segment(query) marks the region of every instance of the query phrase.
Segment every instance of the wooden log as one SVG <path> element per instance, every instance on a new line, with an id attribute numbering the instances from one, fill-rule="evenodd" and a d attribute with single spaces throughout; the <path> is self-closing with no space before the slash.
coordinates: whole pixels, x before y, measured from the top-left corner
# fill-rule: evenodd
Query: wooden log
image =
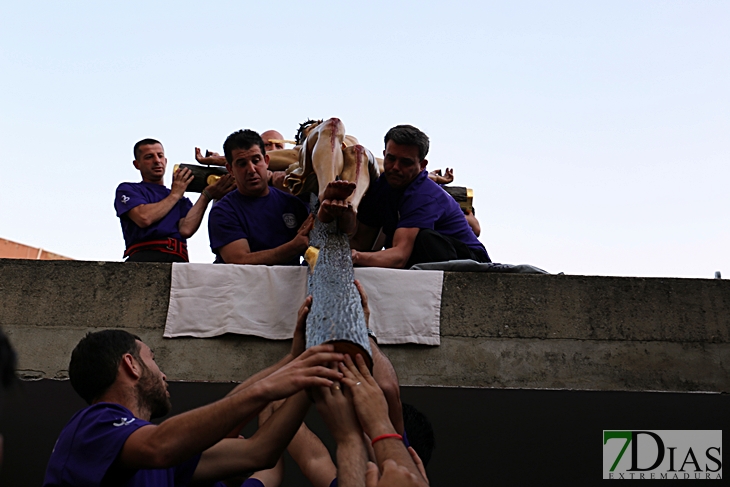
<path id="1" fill-rule="evenodd" d="M 372 371 L 372 354 L 360 296 L 354 284 L 354 274 L 348 236 L 338 230 L 336 220 L 326 224 L 315 218 L 314 228 L 310 233 L 310 245 L 319 249 L 315 265 L 310 267 L 308 282 L 308 292 L 313 298 L 312 306 L 307 319 L 306 336 L 306 348 L 325 343 L 334 343 L 336 351 L 349 354 L 353 357 L 358 353 L 362 355 Z M 319 202 L 316 194 L 312 195 L 311 211 L 316 214 Z"/>
<path id="2" fill-rule="evenodd" d="M 458 202 L 463 211 L 473 211 L 473 191 L 471 188 L 456 186 L 441 186 L 453 199 Z"/>
<path id="3" fill-rule="evenodd" d="M 180 164 L 174 166 L 174 171 L 176 171 L 180 168 L 188 168 L 193 174 L 194 178 L 187 188 L 185 192 L 193 192 L 200 193 L 209 185 L 214 183 L 222 176 L 228 174 L 226 167 L 216 166 L 210 166 L 186 164 Z"/>

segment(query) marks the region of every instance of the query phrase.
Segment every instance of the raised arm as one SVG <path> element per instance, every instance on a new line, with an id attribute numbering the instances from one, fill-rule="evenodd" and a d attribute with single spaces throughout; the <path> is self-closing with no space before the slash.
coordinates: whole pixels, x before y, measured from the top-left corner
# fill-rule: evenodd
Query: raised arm
<path id="1" fill-rule="evenodd" d="M 287 450 L 304 475 L 311 483 L 315 487 L 329 487 L 332 481 L 337 475 L 337 471 L 329 452 L 317 435 L 312 432 L 303 422 L 298 431 L 287 448 Z"/>
<path id="2" fill-rule="evenodd" d="M 234 388 L 227 396 L 229 396 L 239 393 L 258 381 L 270 375 L 283 367 L 301 355 L 305 349 L 306 340 L 305 336 L 306 324 L 306 320 L 312 304 L 312 296 L 308 296 L 301 305 L 298 314 L 290 352 L 277 363 L 262 370 L 247 379 Z M 252 420 L 255 415 L 259 414 L 266 405 L 262 405 L 254 412 L 248 416 L 230 432 L 228 436 L 231 438 L 237 438 L 241 429 Z"/>
<path id="3" fill-rule="evenodd" d="M 300 391 L 285 401 L 282 407 L 275 411 L 271 418 L 264 423 L 250 439 L 224 439 L 204 452 L 196 469 L 194 476 L 195 481 L 206 481 L 217 480 L 257 470 L 272 468 L 276 465 L 282 453 L 298 430 L 310 404 L 309 399 L 304 391 Z"/>
<path id="4" fill-rule="evenodd" d="M 340 385 L 336 383 L 332 386 L 327 388 L 323 387 L 312 391 L 319 412 L 337 443 L 337 471 L 338 487 L 364 487 L 367 459 L 367 454 L 363 440 L 362 431 L 356 415 L 351 396 L 346 396 Z"/>
<path id="5" fill-rule="evenodd" d="M 128 211 L 127 214 L 134 223 L 141 228 L 146 228 L 160 220 L 166 216 L 183 196 L 185 191 L 193 178 L 192 172 L 189 169 L 183 168 L 173 174 L 173 180 L 170 194 L 159 202 L 140 205 Z"/>
<path id="6" fill-rule="evenodd" d="M 220 199 L 235 188 L 235 182 L 231 175 L 229 174 L 222 177 L 214 184 L 207 186 L 186 216 L 179 220 L 178 228 L 180 233 L 183 238 L 190 238 L 198 229 L 210 201 L 214 199 L 216 200 Z"/>
<path id="7" fill-rule="evenodd" d="M 350 357 L 346 355 L 344 364 L 340 364 L 340 369 L 345 375 L 342 381 L 352 394 L 356 413 L 364 431 L 373 442 L 373 447 L 378 465 L 382 472 L 384 462 L 389 459 L 394 461 L 397 465 L 403 467 L 423 480 L 422 486 L 428 485 L 395 429 L 388 416 L 388 404 L 382 392 L 371 375 L 362 357 L 358 354 L 354 363 Z"/>
<path id="8" fill-rule="evenodd" d="M 120 460 L 125 467 L 138 469 L 145 468 L 166 468 L 186 460 L 198 452 L 204 451 L 215 444 L 244 419 L 271 401 L 289 396 L 305 388 L 317 386 L 328 386 L 341 377 L 323 365 L 334 360 L 341 360 L 342 355 L 333 352 L 334 346 L 324 345 L 311 348 L 280 369 L 236 394 L 230 395 L 216 402 L 173 417 L 165 421 L 158 426 L 152 425 L 143 426 L 130 435 L 124 445 L 120 454 Z"/>
<path id="9" fill-rule="evenodd" d="M 290 241 L 276 248 L 254 252 L 251 252 L 247 239 L 240 239 L 232 242 L 220 248 L 219 251 L 221 257 L 226 263 L 235 264 L 254 264 L 273 265 L 287 263 L 297 256 L 302 255 L 309 245 L 309 240 L 308 235 L 313 226 L 314 221 L 314 217 L 310 214 L 299 229 L 296 236 Z"/>

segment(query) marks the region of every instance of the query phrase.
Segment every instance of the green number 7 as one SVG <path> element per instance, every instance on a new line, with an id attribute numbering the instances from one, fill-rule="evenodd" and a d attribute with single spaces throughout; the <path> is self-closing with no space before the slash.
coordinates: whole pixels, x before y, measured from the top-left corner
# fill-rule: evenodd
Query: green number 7
<path id="1" fill-rule="evenodd" d="M 617 457 L 610 470 L 612 473 L 616 467 L 623 455 L 625 451 L 631 442 L 632 438 L 632 431 L 604 431 L 604 446 L 609 439 L 616 438 L 622 438 L 626 440 L 625 444 L 619 453 Z"/>

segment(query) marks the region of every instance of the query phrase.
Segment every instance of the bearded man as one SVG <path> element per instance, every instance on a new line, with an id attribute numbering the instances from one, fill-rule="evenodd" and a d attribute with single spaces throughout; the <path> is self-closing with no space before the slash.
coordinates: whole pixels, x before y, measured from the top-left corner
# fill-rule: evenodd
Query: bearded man
<path id="1" fill-rule="evenodd" d="M 329 386 L 342 378 L 342 374 L 323 366 L 329 362 L 343 360 L 343 354 L 334 353 L 332 345 L 323 345 L 304 351 L 304 326 L 311 301 L 307 300 L 300 310 L 291 352 L 276 364 L 260 372 L 238 386 L 226 397 L 218 401 L 172 417 L 157 425 L 148 422 L 153 418 L 166 415 L 171 407 L 166 378 L 156 363 L 152 350 L 137 337 L 123 330 L 107 330 L 87 334 L 74 349 L 69 368 L 70 384 L 90 406 L 76 413 L 62 431 L 48 463 L 43 486 L 112 486 L 143 487 L 186 486 L 191 482 L 212 482 L 272 467 L 297 431 L 310 403 L 304 389 L 315 386 Z M 270 402 L 284 398 L 289 398 L 250 439 L 226 438 L 232 431 L 238 431 Z"/>

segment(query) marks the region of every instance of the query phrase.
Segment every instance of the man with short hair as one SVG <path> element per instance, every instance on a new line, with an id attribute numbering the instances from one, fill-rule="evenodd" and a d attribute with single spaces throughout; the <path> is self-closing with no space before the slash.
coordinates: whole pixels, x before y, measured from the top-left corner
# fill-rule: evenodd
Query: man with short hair
<path id="1" fill-rule="evenodd" d="M 237 387 L 226 397 L 216 402 L 172 417 L 157 425 L 151 424 L 150 419 L 167 414 L 171 407 L 165 376 L 160 370 L 149 347 L 138 338 L 122 330 L 108 330 L 86 334 L 73 351 L 69 371 L 72 387 L 90 406 L 76 413 L 61 432 L 48 464 L 43 486 L 115 486 L 142 487 L 185 486 L 192 482 L 211 482 L 274 466 L 282 452 L 298 429 L 310 403 L 304 389 L 317 386 L 329 387 L 342 378 L 342 374 L 323 366 L 329 362 L 343 360 L 343 354 L 335 353 L 333 345 L 321 345 L 304 351 L 304 332 L 309 300 L 300 309 L 291 352 L 278 363 L 258 373 Z M 238 431 L 270 401 L 289 398 L 259 429 L 250 439 L 225 437 L 233 431 Z"/>
<path id="2" fill-rule="evenodd" d="M 384 165 L 383 173 L 365 195 L 357 212 L 357 229 L 351 241 L 353 264 L 361 266 L 407 268 L 418 263 L 443 261 L 459 259 L 471 259 L 481 262 L 490 262 L 489 256 L 468 225 L 458 204 L 454 199 L 428 177 L 426 156 L 429 149 L 429 139 L 422 131 L 410 125 L 399 125 L 389 130 L 385 136 Z M 381 228 L 386 237 L 384 251 L 372 251 L 374 243 Z"/>
<path id="3" fill-rule="evenodd" d="M 140 171 L 142 182 L 136 183 L 122 183 L 116 188 L 115 209 L 120 220 L 125 241 L 127 262 L 188 262 L 188 256 L 186 239 L 191 237 L 198 229 L 208 204 L 211 200 L 223 197 L 233 186 L 233 180 L 227 176 L 205 189 L 194 205 L 183 195 L 193 178 L 191 171 L 184 168 L 177 171 L 174 175 L 171 189 L 166 188 L 163 183 L 167 162 L 162 144 L 154 139 L 143 139 L 135 144 L 133 165 Z"/>
<path id="4" fill-rule="evenodd" d="M 262 138 L 253 130 L 240 130 L 230 135 L 223 144 L 227 170 L 234 178 L 237 190 L 229 193 L 212 209 L 209 218 L 209 236 L 211 248 L 216 255 L 216 262 L 240 264 L 284 265 L 298 265 L 300 257 L 309 245 L 308 234 L 314 223 L 305 204 L 295 197 L 268 185 L 268 157 Z"/>

